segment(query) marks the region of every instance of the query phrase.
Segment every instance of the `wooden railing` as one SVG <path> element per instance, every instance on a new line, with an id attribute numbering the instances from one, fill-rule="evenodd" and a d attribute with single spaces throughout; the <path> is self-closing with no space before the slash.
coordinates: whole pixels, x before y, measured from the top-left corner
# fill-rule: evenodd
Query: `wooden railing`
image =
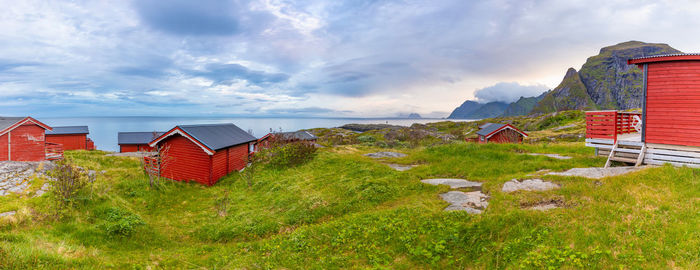
<path id="1" fill-rule="evenodd" d="M 154 175 L 159 176 L 160 174 L 160 167 L 159 158 L 155 156 L 146 156 L 142 158 L 144 162 L 143 161 L 144 170 L 150 175 Z"/>
<path id="2" fill-rule="evenodd" d="M 611 139 L 616 142 L 619 134 L 633 133 L 637 132 L 635 125 L 638 121 L 634 119 L 637 115 L 637 119 L 641 119 L 641 113 L 635 112 L 602 111 L 590 111 L 586 113 L 586 138 L 603 139 Z"/>
<path id="3" fill-rule="evenodd" d="M 56 160 L 61 159 L 63 158 L 63 154 L 64 152 L 62 144 L 46 142 L 45 145 L 45 155 L 47 160 Z"/>
<path id="4" fill-rule="evenodd" d="M 89 138 L 87 138 L 87 141 L 86 150 L 93 150 L 97 149 L 95 147 L 94 141 L 93 141 Z"/>

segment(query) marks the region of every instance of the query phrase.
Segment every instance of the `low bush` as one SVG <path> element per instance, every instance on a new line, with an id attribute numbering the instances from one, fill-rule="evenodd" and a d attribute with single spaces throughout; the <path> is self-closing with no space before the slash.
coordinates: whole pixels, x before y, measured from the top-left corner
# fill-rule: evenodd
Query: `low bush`
<path id="1" fill-rule="evenodd" d="M 108 235 L 113 236 L 126 237 L 134 233 L 137 229 L 146 224 L 141 217 L 127 210 L 117 207 L 108 207 L 100 210 L 96 213 L 98 218 L 104 220 L 104 222 L 98 226 L 105 231 Z"/>
<path id="2" fill-rule="evenodd" d="M 270 148 L 268 153 L 270 165 L 278 168 L 295 166 L 300 165 L 312 159 L 316 155 L 317 149 L 314 144 L 303 142 L 293 142 Z"/>
<path id="3" fill-rule="evenodd" d="M 49 176 L 53 178 L 50 182 L 50 190 L 55 200 L 59 216 L 64 215 L 66 210 L 75 206 L 80 201 L 88 200 L 88 194 L 86 194 L 87 188 L 90 184 L 94 182 L 95 178 L 95 174 L 90 174 L 75 166 L 69 161 L 64 159 L 57 162 L 53 170 L 49 172 Z"/>

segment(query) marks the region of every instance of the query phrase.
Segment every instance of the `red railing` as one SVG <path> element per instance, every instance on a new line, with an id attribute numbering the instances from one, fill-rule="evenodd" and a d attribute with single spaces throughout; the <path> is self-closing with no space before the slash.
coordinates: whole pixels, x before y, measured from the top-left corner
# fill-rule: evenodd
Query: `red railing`
<path id="1" fill-rule="evenodd" d="M 146 156 L 144 157 L 143 158 L 144 162 L 143 163 L 144 169 L 148 174 L 153 175 L 160 175 L 160 165 L 158 157 Z"/>
<path id="2" fill-rule="evenodd" d="M 63 157 L 64 150 L 63 149 L 62 144 L 46 142 L 45 145 L 45 155 L 47 160 L 55 160 L 62 159 Z"/>
<path id="3" fill-rule="evenodd" d="M 635 112 L 602 111 L 601 111 L 590 111 L 586 113 L 586 138 L 605 139 L 611 139 L 616 141 L 619 134 L 633 133 L 637 132 L 635 125 L 641 117 L 641 113 Z"/>
<path id="4" fill-rule="evenodd" d="M 97 149 L 95 147 L 94 141 L 93 141 L 89 138 L 87 138 L 87 145 L 86 150 L 93 150 Z"/>

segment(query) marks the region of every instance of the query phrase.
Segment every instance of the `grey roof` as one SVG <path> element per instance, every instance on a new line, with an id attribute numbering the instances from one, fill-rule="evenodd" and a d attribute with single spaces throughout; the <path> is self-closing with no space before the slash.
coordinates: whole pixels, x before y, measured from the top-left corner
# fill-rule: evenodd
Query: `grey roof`
<path id="1" fill-rule="evenodd" d="M 54 126 L 52 131 L 46 131 L 46 135 L 54 135 L 73 134 L 89 134 L 89 131 L 88 126 Z"/>
<path id="2" fill-rule="evenodd" d="M 148 144 L 156 138 L 160 136 L 166 132 L 118 132 L 118 145 L 133 144 Z"/>
<path id="3" fill-rule="evenodd" d="M 495 123 L 484 123 L 486 124 L 481 124 L 483 125 L 479 126 L 479 129 L 482 129 L 488 127 L 490 125 L 494 124 Z"/>
<path id="4" fill-rule="evenodd" d="M 505 124 L 501 124 L 491 123 L 487 123 L 490 125 L 485 125 L 487 126 L 481 129 L 482 130 L 477 131 L 477 134 L 480 135 L 485 136 L 507 125 Z"/>
<path id="5" fill-rule="evenodd" d="M 18 122 L 26 118 L 27 117 L 0 117 L 0 131 L 4 130 L 9 127 Z"/>
<path id="6" fill-rule="evenodd" d="M 194 125 L 183 125 L 177 126 L 195 139 L 214 151 L 236 145 L 252 142 L 257 140 L 255 137 L 233 124 L 227 124 Z"/>
<path id="7" fill-rule="evenodd" d="M 285 140 L 313 140 L 318 139 L 318 137 L 312 134 L 307 131 L 297 131 L 293 132 L 282 132 L 274 133 L 275 136 L 279 136 L 280 139 Z"/>
<path id="8" fill-rule="evenodd" d="M 700 53 L 682 53 L 678 54 L 665 54 L 649 56 L 638 57 L 629 59 L 630 60 L 646 59 L 663 57 L 680 56 L 685 56 L 700 55 Z"/>

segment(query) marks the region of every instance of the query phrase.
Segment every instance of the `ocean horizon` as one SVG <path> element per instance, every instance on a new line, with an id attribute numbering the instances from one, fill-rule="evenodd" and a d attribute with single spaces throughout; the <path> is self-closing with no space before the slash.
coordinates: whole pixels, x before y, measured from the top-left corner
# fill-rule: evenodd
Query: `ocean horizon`
<path id="1" fill-rule="evenodd" d="M 403 126 L 409 126 L 415 123 L 423 124 L 435 122 L 448 121 L 462 122 L 478 120 L 476 119 L 414 118 L 349 118 L 317 117 L 195 117 L 147 116 L 103 116 L 101 117 L 40 117 L 36 119 L 50 126 L 88 126 L 90 134 L 88 135 L 95 143 L 98 150 L 111 151 L 118 151 L 117 136 L 118 132 L 138 132 L 167 131 L 177 125 L 232 123 L 247 131 L 252 131 L 253 136 L 259 138 L 267 134 L 271 131 L 294 131 L 302 129 L 336 127 L 351 123 L 366 124 L 387 124 Z"/>

